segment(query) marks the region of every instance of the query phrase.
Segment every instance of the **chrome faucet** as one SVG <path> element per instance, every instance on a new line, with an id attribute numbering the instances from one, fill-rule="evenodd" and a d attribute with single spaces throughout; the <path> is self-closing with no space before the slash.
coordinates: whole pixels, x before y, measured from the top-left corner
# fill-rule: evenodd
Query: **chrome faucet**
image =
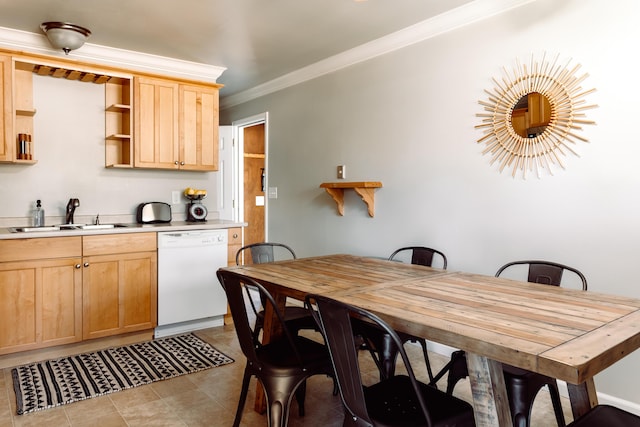
<path id="1" fill-rule="evenodd" d="M 75 198 L 71 198 L 67 204 L 66 209 L 66 224 L 73 224 L 74 222 L 73 216 L 76 208 L 80 206 L 80 204 L 79 199 Z"/>

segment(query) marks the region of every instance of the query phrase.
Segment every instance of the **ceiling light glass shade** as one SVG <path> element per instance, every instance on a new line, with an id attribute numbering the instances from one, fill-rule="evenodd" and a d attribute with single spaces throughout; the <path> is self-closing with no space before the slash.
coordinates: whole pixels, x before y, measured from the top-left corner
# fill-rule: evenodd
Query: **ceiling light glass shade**
<path id="1" fill-rule="evenodd" d="M 72 50 L 77 49 L 83 45 L 88 37 L 92 34 L 88 29 L 70 23 L 56 22 L 46 22 L 41 24 L 41 28 L 45 33 L 53 47 L 57 49 L 62 49 L 67 54 Z"/>

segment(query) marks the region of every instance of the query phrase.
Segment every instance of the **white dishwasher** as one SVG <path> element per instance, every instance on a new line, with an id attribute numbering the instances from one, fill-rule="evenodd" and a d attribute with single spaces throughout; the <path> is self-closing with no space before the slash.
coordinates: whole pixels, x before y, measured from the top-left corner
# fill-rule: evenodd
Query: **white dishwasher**
<path id="1" fill-rule="evenodd" d="M 227 267 L 227 229 L 217 229 L 215 230 L 202 230 L 167 232 L 158 232 L 158 326 L 155 330 L 155 337 L 162 337 L 210 327 L 223 325 L 227 307 L 226 295 L 216 276 L 216 271 L 221 267 Z"/>

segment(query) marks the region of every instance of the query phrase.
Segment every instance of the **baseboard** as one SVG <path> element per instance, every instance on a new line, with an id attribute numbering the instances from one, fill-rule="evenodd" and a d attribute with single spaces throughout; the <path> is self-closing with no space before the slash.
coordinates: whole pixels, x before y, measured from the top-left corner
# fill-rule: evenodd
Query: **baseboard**
<path id="1" fill-rule="evenodd" d="M 201 319 L 156 327 L 154 334 L 154 338 L 161 338 L 173 335 L 209 328 L 220 326 L 224 326 L 224 316 L 215 316 L 210 318 Z"/>
<path id="2" fill-rule="evenodd" d="M 459 350 L 457 349 L 449 346 L 434 342 L 428 340 L 427 345 L 429 351 L 449 357 L 450 357 L 453 352 Z"/>
<path id="3" fill-rule="evenodd" d="M 600 392 L 597 392 L 597 395 L 599 404 L 605 404 L 617 407 L 626 411 L 634 414 L 640 416 L 640 404 L 626 400 Z M 568 390 L 566 382 L 559 380 L 557 382 L 560 395 L 568 398 Z"/>
<path id="4" fill-rule="evenodd" d="M 83 353 L 100 350 L 106 348 L 125 345 L 140 342 L 147 341 L 153 338 L 153 329 L 148 330 L 132 332 L 125 334 L 107 337 L 92 339 L 69 344 L 7 354 L 0 356 L 0 369 L 5 369 L 11 367 L 57 358 Z"/>

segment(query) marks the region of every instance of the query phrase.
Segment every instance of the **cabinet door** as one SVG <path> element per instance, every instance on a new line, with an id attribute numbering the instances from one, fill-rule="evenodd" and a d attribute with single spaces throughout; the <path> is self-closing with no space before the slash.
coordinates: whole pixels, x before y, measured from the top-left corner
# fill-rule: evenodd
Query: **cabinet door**
<path id="1" fill-rule="evenodd" d="M 157 257 L 156 252 L 134 253 L 92 256 L 84 258 L 83 285 L 83 338 L 89 339 L 154 328 L 157 324 Z"/>
<path id="2" fill-rule="evenodd" d="M 242 246 L 242 228 L 239 227 L 235 228 L 228 228 L 228 266 L 232 266 L 236 265 L 236 256 L 237 252 Z"/>
<path id="3" fill-rule="evenodd" d="M 179 94 L 179 127 L 180 149 L 180 168 L 189 170 L 212 171 L 218 170 L 218 118 L 219 112 L 218 89 L 206 86 L 188 85 L 180 85 Z"/>
<path id="4" fill-rule="evenodd" d="M 16 139 L 13 134 L 12 83 L 11 79 L 12 61 L 10 57 L 0 56 L 0 136 L 3 140 L 0 143 L 0 162 L 9 162 L 14 160 L 14 156 Z"/>
<path id="5" fill-rule="evenodd" d="M 138 77 L 134 79 L 134 167 L 146 168 L 178 169 L 179 165 L 178 112 L 178 84 L 167 80 Z"/>
<path id="6" fill-rule="evenodd" d="M 0 354 L 3 354 L 81 341 L 82 336 L 82 272 L 80 268 L 80 258 L 58 259 L 0 263 Z"/>

